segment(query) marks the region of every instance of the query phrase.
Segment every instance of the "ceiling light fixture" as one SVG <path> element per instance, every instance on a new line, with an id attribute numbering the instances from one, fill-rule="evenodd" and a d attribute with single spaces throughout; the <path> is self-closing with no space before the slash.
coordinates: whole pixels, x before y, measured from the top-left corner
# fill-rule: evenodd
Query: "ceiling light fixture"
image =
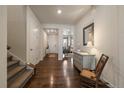
<path id="1" fill-rule="evenodd" d="M 62 12 L 62 10 L 58 9 L 57 12 L 59 14 L 63 13 Z"/>
<path id="2" fill-rule="evenodd" d="M 51 28 L 51 32 L 54 32 L 53 28 L 52 30 Z"/>
<path id="3" fill-rule="evenodd" d="M 49 33 L 49 30 L 46 31 Z"/>

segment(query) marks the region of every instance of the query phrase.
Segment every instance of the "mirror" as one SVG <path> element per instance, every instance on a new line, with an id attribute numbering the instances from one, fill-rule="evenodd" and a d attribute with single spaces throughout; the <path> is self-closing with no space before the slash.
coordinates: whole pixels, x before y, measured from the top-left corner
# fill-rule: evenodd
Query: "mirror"
<path id="1" fill-rule="evenodd" d="M 88 43 L 91 43 L 89 44 L 93 46 L 94 44 L 94 23 L 91 24 L 83 28 L 83 44 L 84 46 L 88 46 Z"/>

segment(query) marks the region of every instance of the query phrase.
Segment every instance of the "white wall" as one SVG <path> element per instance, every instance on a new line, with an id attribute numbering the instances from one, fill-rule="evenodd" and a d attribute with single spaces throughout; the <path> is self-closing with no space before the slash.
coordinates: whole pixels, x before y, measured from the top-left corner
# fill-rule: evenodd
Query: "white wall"
<path id="1" fill-rule="evenodd" d="M 85 51 L 85 48 L 87 51 L 87 47 L 83 46 L 83 28 L 88 25 L 92 23 L 93 21 L 94 23 L 94 12 L 90 10 L 86 15 L 87 16 L 85 16 L 76 24 L 75 25 L 75 32 L 74 30 L 75 40 L 74 39 L 75 43 L 74 45 L 75 45 L 74 49 L 80 49 Z"/>
<path id="2" fill-rule="evenodd" d="M 118 35 L 117 24 L 118 26 L 117 21 L 117 7 L 115 6 L 98 6 L 96 9 L 96 14 L 94 19 L 95 23 L 95 31 L 94 35 L 95 43 L 95 47 L 102 53 L 104 53 L 110 57 L 108 62 L 104 69 L 103 74 L 103 78 L 113 85 L 115 87 L 120 87 L 118 86 L 119 76 L 119 68 L 118 51 Z"/>
<path id="3" fill-rule="evenodd" d="M 42 29 L 41 34 L 42 32 L 42 41 L 41 39 L 42 43 L 42 48 L 43 46 L 42 51 L 42 60 L 44 58 L 46 54 L 46 50 L 48 43 L 48 37 L 46 32 Z"/>
<path id="4" fill-rule="evenodd" d="M 124 6 L 118 6 L 118 15 L 119 21 L 118 19 L 118 24 L 119 28 L 118 26 L 119 31 L 118 29 L 119 33 L 118 35 L 119 39 L 119 43 L 118 41 L 119 49 L 119 62 L 118 60 L 119 64 L 119 69 L 120 69 L 118 73 L 119 73 L 119 79 L 118 77 L 119 83 L 119 87 L 124 87 L 124 73 L 123 75 L 124 71 L 124 48 L 123 50 L 124 46 Z"/>
<path id="5" fill-rule="evenodd" d="M 0 88 L 3 88 L 7 87 L 7 6 L 0 6 Z"/>
<path id="6" fill-rule="evenodd" d="M 26 6 L 21 6 L 23 5 L 18 6 L 14 5 L 10 5 L 12 6 L 7 6 L 7 19 L 8 17 L 7 24 L 7 28 L 8 32 L 7 37 L 8 38 L 7 41 L 8 39 L 7 43 L 11 48 L 11 52 L 23 60 L 26 61 Z"/>
<path id="7" fill-rule="evenodd" d="M 43 37 L 43 33 L 41 29 L 41 25 L 39 21 L 29 6 L 27 6 L 27 62 L 34 64 L 36 64 L 41 60 L 43 59 L 43 52 L 42 54 L 43 48 L 43 40 L 42 42 Z M 34 31 L 36 29 L 39 31 Z M 31 50 L 32 48 L 32 52 Z"/>
<path id="8" fill-rule="evenodd" d="M 21 59 L 23 61 L 28 63 L 29 59 L 28 61 L 29 57 L 28 59 L 29 51 L 30 47 L 29 46 L 30 39 L 29 38 L 30 34 L 28 29 L 30 29 L 31 28 L 29 23 L 35 22 L 34 23 L 34 24 L 38 24 L 40 29 L 42 27 L 40 27 L 41 25 L 39 21 L 31 9 L 28 9 L 27 8 L 28 6 L 19 5 L 21 6 L 10 5 L 12 6 L 7 6 L 8 11 L 7 18 L 8 18 L 7 22 L 8 32 L 8 37 L 7 35 L 8 41 L 7 43 L 10 47 L 11 45 L 11 52 Z M 42 35 L 43 34 L 41 30 L 41 34 L 39 31 L 39 35 L 41 35 L 41 38 L 39 38 L 39 44 L 41 44 L 39 49 L 38 52 L 39 50 L 38 58 L 36 59 L 41 60 L 42 60 L 43 56 L 42 52 L 43 50 L 43 43 L 41 42 L 43 38 Z M 30 12 L 28 11 L 30 10 Z"/>
<path id="9" fill-rule="evenodd" d="M 95 26 L 94 27 L 94 40 L 95 48 L 97 48 L 96 56 L 97 60 L 98 60 L 101 54 L 102 52 L 110 57 L 108 62 L 105 67 L 102 74 L 102 78 L 106 80 L 108 82 L 114 87 L 124 87 L 124 82 L 123 78 L 124 78 L 123 74 L 122 74 L 124 70 L 123 67 L 124 66 L 123 61 L 124 59 L 122 55 L 124 55 L 123 53 L 124 53 L 123 49 L 124 45 L 123 38 L 124 38 L 124 34 L 123 32 L 124 28 L 123 24 L 124 20 L 123 21 L 124 12 L 123 14 L 124 7 L 110 6 L 95 6 L 97 7 L 85 15 L 85 17 L 84 17 L 76 24 L 75 29 L 75 35 L 76 40 L 75 44 L 78 46 L 75 46 L 75 49 L 81 48 L 80 49 L 85 51 L 85 50 L 89 51 L 91 50 L 92 54 L 93 53 L 92 49 L 88 49 L 88 48 L 83 46 L 83 33 L 82 31 L 83 27 L 84 27 L 92 22 L 94 22 Z"/>

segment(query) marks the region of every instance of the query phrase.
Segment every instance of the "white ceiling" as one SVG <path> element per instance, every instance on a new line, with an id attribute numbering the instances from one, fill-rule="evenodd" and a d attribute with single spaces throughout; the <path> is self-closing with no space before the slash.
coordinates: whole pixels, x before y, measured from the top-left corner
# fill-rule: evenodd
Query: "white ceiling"
<path id="1" fill-rule="evenodd" d="M 92 7 L 88 5 L 32 5 L 30 6 L 33 11 L 40 21 L 42 23 L 46 23 L 61 24 L 73 24 L 77 22 L 82 16 L 83 18 L 83 15 Z M 62 10 L 62 14 L 57 14 L 57 10 L 60 9 Z"/>

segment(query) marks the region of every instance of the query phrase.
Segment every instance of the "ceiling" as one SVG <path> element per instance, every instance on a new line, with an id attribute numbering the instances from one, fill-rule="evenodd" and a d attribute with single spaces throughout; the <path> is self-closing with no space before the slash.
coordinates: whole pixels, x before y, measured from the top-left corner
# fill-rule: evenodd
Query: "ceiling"
<path id="1" fill-rule="evenodd" d="M 83 15 L 92 7 L 88 5 L 32 5 L 30 6 L 33 11 L 40 21 L 42 23 L 47 23 L 52 24 L 50 23 L 57 24 L 75 24 L 79 19 L 83 17 Z M 57 14 L 57 10 L 60 9 L 62 10 L 62 13 L 61 14 Z"/>

